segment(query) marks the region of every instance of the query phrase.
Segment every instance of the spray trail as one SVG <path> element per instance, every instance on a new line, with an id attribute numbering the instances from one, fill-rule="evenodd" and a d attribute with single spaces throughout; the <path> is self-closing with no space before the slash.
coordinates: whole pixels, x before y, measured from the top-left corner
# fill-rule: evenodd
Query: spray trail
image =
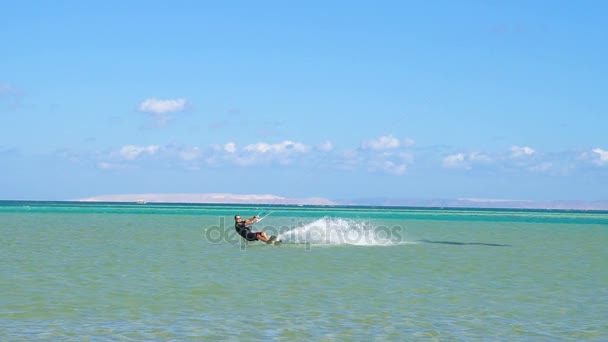
<path id="1" fill-rule="evenodd" d="M 333 218 L 325 217 L 305 225 L 294 228 L 286 232 L 279 234 L 278 238 L 285 243 L 302 244 L 329 245 L 346 245 L 369 246 L 385 246 L 403 244 L 402 232 L 398 232 L 393 229 L 372 226 L 369 222 L 361 220 L 356 220 L 340 218 Z"/>

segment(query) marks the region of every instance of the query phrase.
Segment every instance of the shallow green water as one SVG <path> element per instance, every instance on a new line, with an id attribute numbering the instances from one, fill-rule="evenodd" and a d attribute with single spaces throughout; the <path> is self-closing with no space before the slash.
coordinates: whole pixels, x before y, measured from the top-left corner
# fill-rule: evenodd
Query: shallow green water
<path id="1" fill-rule="evenodd" d="M 512 211 L 372 208 L 259 207 L 235 206 L 90 204 L 23 202 L 0 202 L 0 341 L 46 341 L 239 340 L 396 340 L 608 340 L 608 248 L 608 213 L 597 212 Z M 255 243 L 243 245 L 232 227 L 233 214 L 253 215 L 263 210 L 273 212 L 259 226 L 280 235 L 286 243 L 274 247 Z"/>

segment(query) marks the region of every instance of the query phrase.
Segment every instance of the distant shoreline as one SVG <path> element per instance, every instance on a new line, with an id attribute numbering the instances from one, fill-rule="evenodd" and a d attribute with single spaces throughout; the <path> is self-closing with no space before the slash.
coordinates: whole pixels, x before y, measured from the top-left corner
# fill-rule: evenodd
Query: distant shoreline
<path id="1" fill-rule="evenodd" d="M 220 193 L 200 193 L 196 194 L 180 193 L 170 193 L 166 194 L 129 194 L 97 196 L 79 199 L 81 201 L 140 202 L 153 203 L 191 203 L 212 204 L 216 203 L 233 204 L 304 205 L 324 205 L 402 207 L 467 208 L 510 209 L 544 209 L 549 210 L 553 209 L 566 210 L 608 210 L 608 201 L 577 201 L 563 200 L 541 201 L 502 199 L 469 198 L 449 199 L 405 199 L 382 197 L 339 200 L 332 200 L 320 197 L 291 198 L 270 194 L 242 194 Z"/>
<path id="2" fill-rule="evenodd" d="M 565 210 L 590 211 L 608 211 L 608 201 L 590 201 L 568 200 L 539 201 L 523 200 L 495 199 L 464 198 L 458 199 L 408 199 L 386 198 L 365 198 L 350 200 L 330 200 L 318 197 L 300 198 L 290 198 L 267 194 L 232 194 L 216 193 L 210 194 L 137 194 L 103 195 L 84 198 L 57 201 L 49 200 L 0 200 L 0 202 L 68 202 L 101 203 L 163 204 L 194 204 L 227 205 L 268 205 L 291 206 L 324 206 L 357 207 L 415 208 L 476 209 Z"/>

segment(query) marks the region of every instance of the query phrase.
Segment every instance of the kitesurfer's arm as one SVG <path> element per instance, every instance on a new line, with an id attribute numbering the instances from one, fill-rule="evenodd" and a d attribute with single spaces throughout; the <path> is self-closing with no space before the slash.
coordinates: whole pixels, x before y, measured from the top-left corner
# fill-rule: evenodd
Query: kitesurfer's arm
<path id="1" fill-rule="evenodd" d="M 248 226 L 249 226 L 258 221 L 259 219 L 259 217 L 258 216 L 254 216 L 250 218 L 245 221 L 245 225 Z"/>

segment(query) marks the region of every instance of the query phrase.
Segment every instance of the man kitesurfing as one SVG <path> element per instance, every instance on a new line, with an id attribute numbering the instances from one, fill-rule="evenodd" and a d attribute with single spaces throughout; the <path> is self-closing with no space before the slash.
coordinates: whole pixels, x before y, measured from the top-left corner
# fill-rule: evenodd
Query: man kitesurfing
<path id="1" fill-rule="evenodd" d="M 255 232 L 251 231 L 251 225 L 255 223 L 260 221 L 262 219 L 257 215 L 252 217 L 244 221 L 239 214 L 234 216 L 235 222 L 235 229 L 239 235 L 243 237 L 246 241 L 261 241 L 270 244 L 276 240 L 276 236 L 268 236 L 268 234 L 264 232 Z"/>

